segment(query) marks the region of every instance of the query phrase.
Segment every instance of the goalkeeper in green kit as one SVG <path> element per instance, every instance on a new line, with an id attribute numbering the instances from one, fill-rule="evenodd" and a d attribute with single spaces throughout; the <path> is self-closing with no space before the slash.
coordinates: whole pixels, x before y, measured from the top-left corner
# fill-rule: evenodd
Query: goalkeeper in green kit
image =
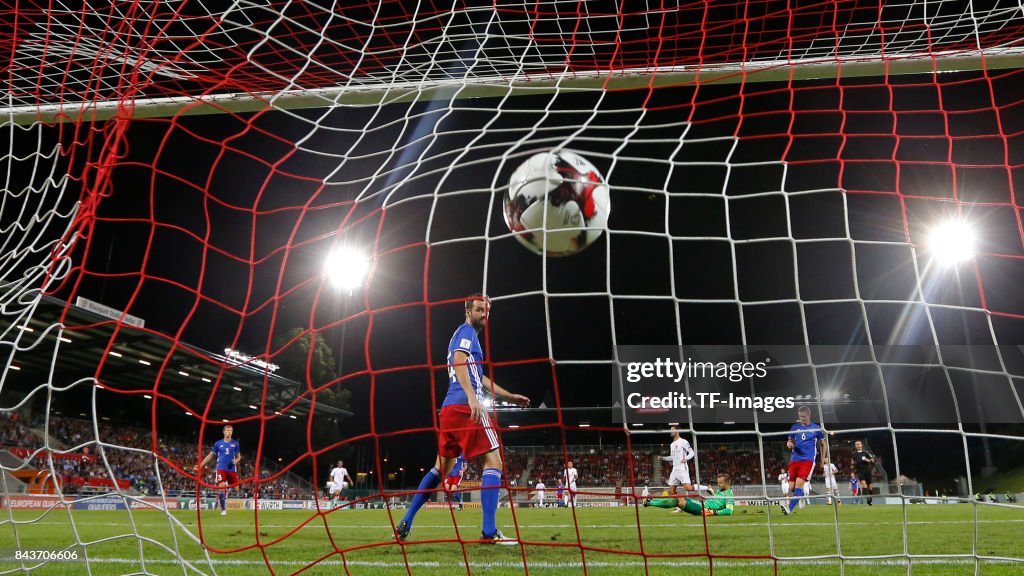
<path id="1" fill-rule="evenodd" d="M 681 506 L 684 512 L 694 515 L 702 515 L 709 516 L 716 515 L 727 516 L 733 514 L 734 504 L 734 495 L 730 488 L 730 478 L 728 474 L 722 473 L 717 475 L 718 490 L 713 497 L 704 500 L 703 505 L 698 501 L 686 497 L 681 504 L 680 499 L 672 497 L 657 498 L 644 500 L 643 507 L 655 507 L 671 509 Z"/>

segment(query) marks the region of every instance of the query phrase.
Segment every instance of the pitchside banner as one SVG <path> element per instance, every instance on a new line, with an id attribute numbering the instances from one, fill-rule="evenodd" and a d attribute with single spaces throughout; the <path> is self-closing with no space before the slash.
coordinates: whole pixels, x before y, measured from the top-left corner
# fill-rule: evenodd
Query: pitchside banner
<path id="1" fill-rule="evenodd" d="M 178 501 L 174 499 L 168 499 L 152 498 L 124 497 L 116 495 L 105 495 L 93 497 L 81 498 L 73 502 L 72 509 L 77 510 L 125 510 L 129 508 L 136 510 L 157 509 L 161 510 L 168 509 L 177 509 Z"/>
<path id="2" fill-rule="evenodd" d="M 149 497 L 123 497 L 115 495 L 109 495 L 81 498 L 77 498 L 70 496 L 61 497 L 54 495 L 22 495 L 18 494 L 0 498 L 0 508 L 45 510 L 56 507 L 70 507 L 75 510 L 125 510 L 129 507 L 140 510 L 153 509 L 178 509 L 178 500 Z"/>
<path id="3" fill-rule="evenodd" d="M 835 424 L 875 425 L 961 423 L 1024 423 L 1024 347 L 1016 346 L 658 346 L 617 346 L 613 380 L 613 421 L 621 424 L 790 424 L 796 420 L 796 408 L 806 405 L 812 408 L 814 420 Z"/>

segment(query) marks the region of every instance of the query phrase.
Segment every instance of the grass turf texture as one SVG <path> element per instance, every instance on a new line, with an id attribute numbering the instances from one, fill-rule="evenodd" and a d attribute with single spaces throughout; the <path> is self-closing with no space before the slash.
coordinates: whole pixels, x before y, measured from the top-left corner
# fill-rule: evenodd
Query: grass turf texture
<path id="1" fill-rule="evenodd" d="M 187 533 L 200 534 L 196 511 L 175 511 L 170 517 L 159 511 L 20 511 L 0 511 L 0 574 L 30 568 L 29 574 L 61 575 L 138 573 L 247 575 L 272 573 L 289 574 L 305 568 L 302 574 L 443 575 L 473 574 L 504 575 L 525 573 L 524 558 L 531 574 L 581 573 L 584 560 L 589 574 L 605 576 L 632 575 L 708 575 L 708 549 L 712 556 L 775 554 L 778 564 L 769 559 L 713 558 L 715 575 L 807 574 L 811 565 L 816 576 L 907 575 L 906 553 L 923 556 L 911 561 L 911 573 L 941 576 L 975 574 L 974 551 L 983 556 L 1023 558 L 1019 532 L 1024 528 L 1024 508 L 960 505 L 942 505 L 809 507 L 785 518 L 773 508 L 770 515 L 764 507 L 737 507 L 737 516 L 707 518 L 707 549 L 702 518 L 649 508 L 578 508 L 575 522 L 571 509 L 516 509 L 522 547 L 431 541 L 457 538 L 450 511 L 423 509 L 405 548 L 394 543 L 386 510 L 338 510 L 324 516 L 304 511 L 261 511 L 257 519 L 252 511 L 234 510 L 222 518 L 217 511 L 202 511 L 201 536 L 211 549 L 207 552 Z M 90 557 L 90 572 L 82 562 L 52 561 L 32 569 L 34 563 L 13 562 L 16 531 L 20 551 L 74 549 Z M 463 540 L 479 538 L 480 510 L 468 508 L 454 515 Z M 981 560 L 978 573 L 992 576 L 1024 573 L 1024 563 Z M 510 510 L 502 508 L 497 522 L 508 537 L 516 534 Z M 174 554 L 163 547 L 176 548 L 188 564 L 184 569 Z M 74 530 L 88 546 L 75 548 Z M 837 542 L 847 559 L 841 570 Z M 395 524 L 401 519 L 402 510 L 393 511 Z M 212 550 L 245 549 L 227 554 Z M 824 556 L 796 561 L 796 556 Z"/>

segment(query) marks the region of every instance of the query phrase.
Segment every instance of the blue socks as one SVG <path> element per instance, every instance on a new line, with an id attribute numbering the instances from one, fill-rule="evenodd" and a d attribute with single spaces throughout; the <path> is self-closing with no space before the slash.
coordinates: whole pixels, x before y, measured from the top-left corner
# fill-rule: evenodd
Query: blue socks
<path id="1" fill-rule="evenodd" d="M 222 510 L 226 510 L 226 495 L 224 492 L 220 492 L 218 496 L 218 497 L 220 504 Z"/>
<path id="2" fill-rule="evenodd" d="M 482 533 L 486 537 L 492 536 L 496 531 L 495 516 L 500 494 L 501 476 L 502 474 L 500 470 L 492 468 L 488 468 L 482 471 L 481 492 L 481 504 L 483 512 Z"/>
<path id="3" fill-rule="evenodd" d="M 803 497 L 804 493 L 802 488 L 796 488 L 793 493 L 793 497 L 789 504 L 789 511 L 792 513 L 797 506 L 799 502 L 799 497 Z"/>
<path id="4" fill-rule="evenodd" d="M 415 494 L 408 509 L 403 518 L 406 521 L 411 525 L 415 516 L 430 496 L 430 492 L 422 492 Z M 431 468 L 425 475 L 418 486 L 418 490 L 423 491 L 428 491 L 437 487 L 441 479 L 441 475 L 435 468 Z"/>
<path id="5" fill-rule="evenodd" d="M 494 468 L 488 468 L 482 471 L 481 490 L 481 503 L 483 514 L 483 520 L 482 531 L 485 536 L 492 536 L 496 531 L 496 524 L 495 519 L 497 506 L 499 501 L 502 472 Z M 435 468 L 431 468 L 425 475 L 418 486 L 418 492 L 413 498 L 403 518 L 411 526 L 415 516 L 430 496 L 430 491 L 436 488 L 441 480 L 441 475 Z"/>

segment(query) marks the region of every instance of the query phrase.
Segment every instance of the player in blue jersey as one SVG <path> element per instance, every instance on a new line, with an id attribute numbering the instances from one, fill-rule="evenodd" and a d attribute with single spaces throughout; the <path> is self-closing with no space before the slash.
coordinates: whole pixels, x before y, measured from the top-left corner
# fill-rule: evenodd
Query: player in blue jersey
<path id="1" fill-rule="evenodd" d="M 459 511 L 463 510 L 463 492 L 457 491 L 465 473 L 466 465 L 463 457 L 460 453 L 452 469 L 446 477 L 445 482 L 446 487 L 451 494 L 450 500 L 450 504 L 457 502 Z"/>
<path id="2" fill-rule="evenodd" d="M 817 424 L 811 422 L 811 409 L 806 406 L 801 406 L 798 410 L 799 421 L 791 426 L 791 433 L 788 437 L 787 446 L 792 452 L 789 467 L 789 482 L 793 490 L 793 498 L 788 502 L 779 502 L 784 514 L 791 514 L 795 509 L 804 493 L 803 486 L 808 481 L 818 459 L 819 452 L 818 448 L 820 443 L 820 454 L 824 455 L 827 446 L 822 428 Z"/>
<path id="3" fill-rule="evenodd" d="M 215 442 L 212 447 L 210 452 L 198 466 L 197 470 L 203 470 L 212 458 L 217 457 L 215 483 L 224 489 L 218 496 L 221 508 L 221 515 L 226 515 L 226 496 L 230 489 L 230 485 L 238 485 L 237 465 L 241 458 L 238 440 L 232 440 L 233 428 L 230 424 L 223 427 L 223 439 Z"/>
<path id="4" fill-rule="evenodd" d="M 489 310 L 485 296 L 473 295 L 465 300 L 465 322 L 457 328 L 449 343 L 447 360 L 449 379 L 448 391 L 443 403 L 439 419 L 438 456 L 433 467 L 424 477 L 403 519 L 396 528 L 396 538 L 403 542 L 410 533 L 415 515 L 425 502 L 429 494 L 452 469 L 460 453 L 466 460 L 483 455 L 483 470 L 481 476 L 481 505 L 483 512 L 482 541 L 515 545 L 515 540 L 508 539 L 496 528 L 495 519 L 503 466 L 499 450 L 498 434 L 482 405 L 485 391 L 496 397 L 524 407 L 530 405 L 529 397 L 509 392 L 492 381 L 484 372 L 484 357 L 478 334 L 485 326 Z"/>

